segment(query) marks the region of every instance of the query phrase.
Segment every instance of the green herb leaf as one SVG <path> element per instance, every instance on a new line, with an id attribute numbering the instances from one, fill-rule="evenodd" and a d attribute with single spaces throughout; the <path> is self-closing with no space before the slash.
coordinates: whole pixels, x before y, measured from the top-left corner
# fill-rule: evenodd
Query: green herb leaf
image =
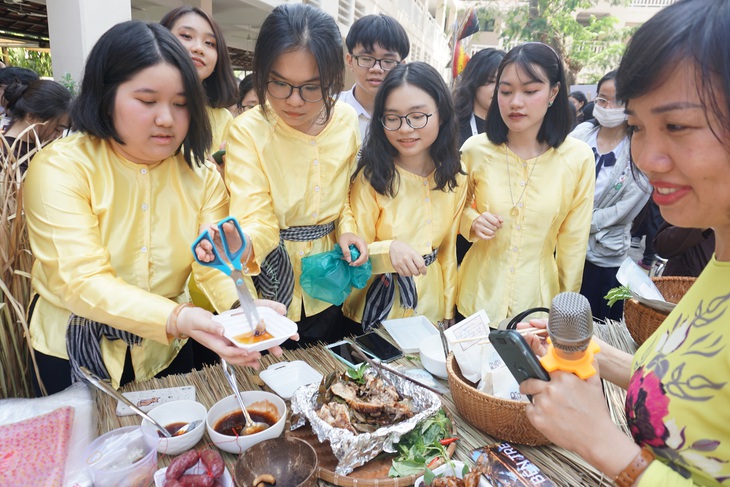
<path id="1" fill-rule="evenodd" d="M 425 420 L 414 429 L 402 436 L 397 446 L 399 455 L 392 462 L 392 466 L 388 475 L 392 477 L 398 477 L 419 474 L 436 455 L 447 459 L 446 448 L 438 441 L 451 435 L 451 421 L 441 408 L 435 415 Z"/>
<path id="2" fill-rule="evenodd" d="M 350 379 L 359 384 L 365 384 L 365 377 L 366 373 L 369 369 L 369 364 L 363 362 L 354 368 L 350 367 L 347 367 L 346 374 Z"/>
<path id="3" fill-rule="evenodd" d="M 618 301 L 632 298 L 632 294 L 630 288 L 627 286 L 621 286 L 609 290 L 604 299 L 608 300 L 608 306 L 611 307 Z"/>

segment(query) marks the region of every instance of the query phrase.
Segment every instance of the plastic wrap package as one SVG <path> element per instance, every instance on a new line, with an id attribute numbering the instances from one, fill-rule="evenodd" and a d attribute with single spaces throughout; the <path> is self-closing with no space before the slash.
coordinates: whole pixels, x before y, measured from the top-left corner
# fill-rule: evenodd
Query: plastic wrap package
<path id="1" fill-rule="evenodd" d="M 0 400 L 0 425 L 7 425 L 46 414 L 58 409 L 69 406 L 74 409 L 73 422 L 68 448 L 69 452 L 81 452 L 95 437 L 96 414 L 93 408 L 93 398 L 87 385 L 80 383 L 76 383 L 63 391 L 46 397 L 29 399 L 8 399 Z M 81 455 L 70 454 L 66 458 L 64 481 L 63 485 L 69 487 L 86 487 L 92 485 L 84 459 Z"/>
<path id="2" fill-rule="evenodd" d="M 333 250 L 315 254 L 303 258 L 300 282 L 302 289 L 314 298 L 339 306 L 343 304 L 353 287 L 361 289 L 365 286 L 372 273 L 372 263 L 368 260 L 363 265 L 356 267 L 351 266 L 344 260 L 341 247 L 337 244 Z M 360 257 L 360 251 L 353 245 L 349 246 L 352 262 Z"/>
<path id="3" fill-rule="evenodd" d="M 339 461 L 334 473 L 341 475 L 346 475 L 375 457 L 383 451 L 390 453 L 396 452 L 395 444 L 399 441 L 401 436 L 415 428 L 417 424 L 435 414 L 441 406 L 440 400 L 436 394 L 407 380 L 385 371 L 381 371 L 383 378 L 393 384 L 400 395 L 410 397 L 416 414 L 410 418 L 394 425 L 379 428 L 374 433 L 363 433 L 356 435 L 346 429 L 333 427 L 318 417 L 316 413 L 317 399 L 319 392 L 319 384 L 313 384 L 299 388 L 291 399 L 292 412 L 298 416 L 298 420 L 292 420 L 292 430 L 303 426 L 306 418 L 320 442 L 329 441 L 334 455 Z"/>

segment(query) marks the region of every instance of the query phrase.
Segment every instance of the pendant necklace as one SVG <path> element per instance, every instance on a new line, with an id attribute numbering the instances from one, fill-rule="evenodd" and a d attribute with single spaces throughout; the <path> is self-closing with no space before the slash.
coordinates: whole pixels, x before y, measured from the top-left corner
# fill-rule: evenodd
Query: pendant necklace
<path id="1" fill-rule="evenodd" d="M 509 160 L 509 149 L 505 143 L 505 151 L 507 167 L 508 180 L 508 184 L 512 206 L 509 214 L 513 217 L 517 217 L 519 214 L 519 208 L 522 204 L 521 202 L 524 196 L 532 175 L 534 171 L 536 165 L 541 155 L 537 156 L 534 161 L 531 169 L 527 179 L 524 183 L 522 191 L 516 203 L 512 193 L 511 182 Z"/>

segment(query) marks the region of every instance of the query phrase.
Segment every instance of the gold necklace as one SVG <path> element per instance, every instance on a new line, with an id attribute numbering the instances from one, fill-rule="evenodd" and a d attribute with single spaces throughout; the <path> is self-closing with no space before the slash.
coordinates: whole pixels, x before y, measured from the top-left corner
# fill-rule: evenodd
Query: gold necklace
<path id="1" fill-rule="evenodd" d="M 513 217 L 517 217 L 519 214 L 519 210 L 518 206 L 522 205 L 521 201 L 525 194 L 528 185 L 536 165 L 538 161 L 541 154 L 536 157 L 529 174 L 527 179 L 524 183 L 522 191 L 516 203 L 513 197 L 511 186 L 511 181 L 509 161 L 509 149 L 505 143 L 505 151 L 507 167 L 508 181 L 508 185 L 510 194 L 510 198 L 513 206 L 510 211 L 510 215 Z"/>

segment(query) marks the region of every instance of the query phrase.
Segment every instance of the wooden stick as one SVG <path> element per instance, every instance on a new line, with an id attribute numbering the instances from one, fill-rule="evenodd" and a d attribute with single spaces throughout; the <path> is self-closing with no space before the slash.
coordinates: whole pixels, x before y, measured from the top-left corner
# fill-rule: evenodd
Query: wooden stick
<path id="1" fill-rule="evenodd" d="M 360 348 L 356 343 L 352 343 L 354 349 L 356 353 L 361 357 L 373 368 L 385 370 L 391 373 L 409 381 L 417 385 L 427 389 L 439 395 L 443 395 L 441 392 L 414 379 L 390 367 L 385 365 L 381 362 L 376 362 L 370 359 Z"/>
<path id="2" fill-rule="evenodd" d="M 454 344 L 478 341 L 481 343 L 489 343 L 488 335 L 477 335 L 479 336 L 470 337 L 454 340 L 450 340 L 450 343 Z M 543 335 L 547 334 L 547 329 L 533 327 L 533 328 L 518 329 L 517 331 L 523 336 L 528 334 Z"/>

